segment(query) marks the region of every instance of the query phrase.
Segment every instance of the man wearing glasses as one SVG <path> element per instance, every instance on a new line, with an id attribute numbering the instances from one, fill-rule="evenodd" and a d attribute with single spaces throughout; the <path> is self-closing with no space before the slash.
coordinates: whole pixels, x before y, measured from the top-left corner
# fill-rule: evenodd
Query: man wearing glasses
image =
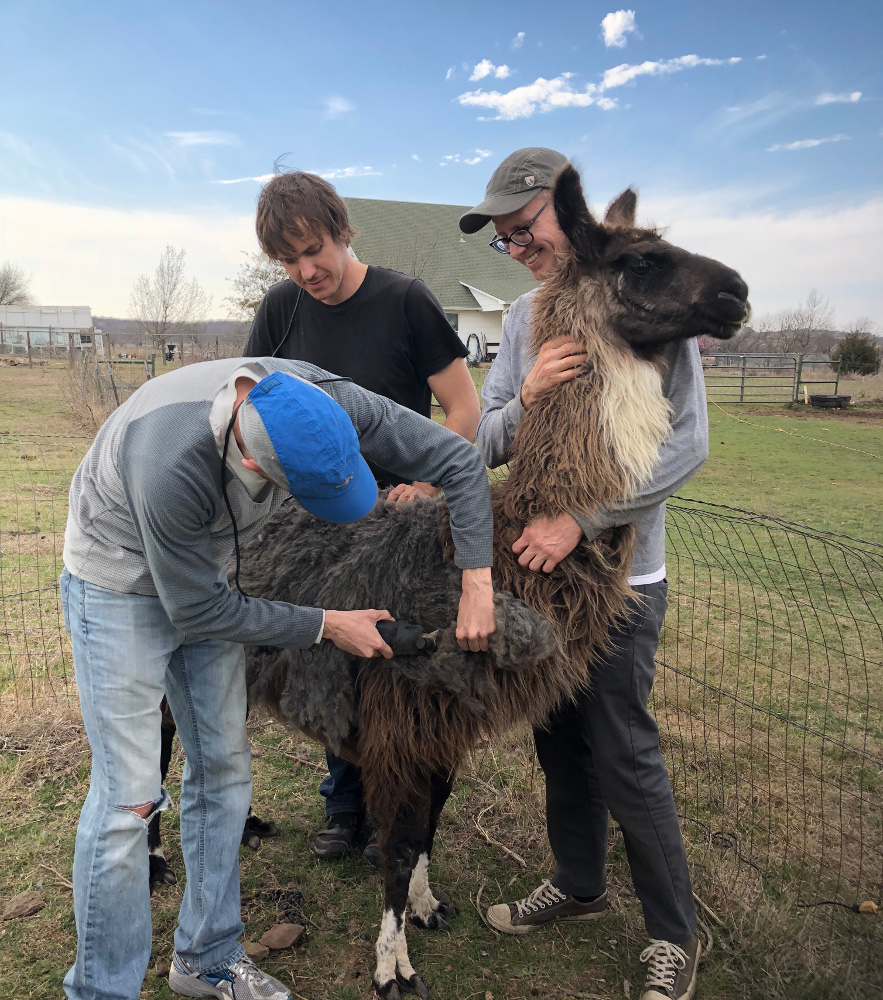
<path id="1" fill-rule="evenodd" d="M 555 712 L 547 728 L 534 733 L 538 758 L 546 776 L 547 829 L 556 864 L 555 874 L 522 900 L 490 906 L 486 919 L 497 931 L 521 935 L 556 921 L 589 921 L 602 917 L 607 908 L 606 857 L 609 812 L 621 827 L 636 893 L 641 901 L 650 942 L 640 959 L 650 964 L 641 1000 L 688 1000 L 694 995 L 700 945 L 685 852 L 667 770 L 660 750 L 658 726 L 646 706 L 655 676 L 655 656 L 666 607 L 664 501 L 690 479 L 707 457 L 707 415 L 701 364 L 695 340 L 674 342 L 666 351 L 665 393 L 672 406 L 672 434 L 662 449 L 653 480 L 622 508 L 598 512 L 591 519 L 577 513 L 531 522 L 513 546 L 523 568 L 548 573 L 573 550 L 584 533 L 590 538 L 615 524 L 634 523 L 639 536 L 628 582 L 636 592 L 627 627 L 611 630 L 611 649 L 591 671 L 591 692 Z M 551 276 L 566 240 L 550 203 L 554 177 L 568 158 L 546 147 L 517 150 L 503 161 L 488 182 L 485 201 L 459 219 L 462 232 L 475 233 L 492 221 L 496 233 L 489 246 L 527 267 L 539 282 Z M 586 355 L 577 343 L 564 337 L 543 345 L 536 357 L 529 350 L 533 290 L 514 302 L 505 320 L 500 349 L 482 390 L 484 407 L 476 441 L 489 467 L 505 464 L 519 420 L 540 395 L 578 376 Z"/>

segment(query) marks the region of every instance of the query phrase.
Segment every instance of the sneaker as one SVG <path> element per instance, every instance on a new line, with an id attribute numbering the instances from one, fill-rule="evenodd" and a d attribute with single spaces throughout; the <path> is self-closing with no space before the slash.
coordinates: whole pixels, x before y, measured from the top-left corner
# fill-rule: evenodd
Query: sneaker
<path id="1" fill-rule="evenodd" d="M 651 939 L 650 944 L 640 955 L 640 960 L 649 964 L 647 976 L 641 996 L 641 1000 L 690 1000 L 694 996 L 699 960 L 701 956 L 701 947 L 698 934 L 694 934 L 689 943 L 682 947 L 663 940 Z"/>
<path id="2" fill-rule="evenodd" d="M 382 856 L 378 842 L 378 831 L 376 826 L 371 833 L 363 851 L 363 858 L 376 869 L 380 869 L 382 865 Z"/>
<path id="3" fill-rule="evenodd" d="M 344 812 L 331 815 L 327 819 L 325 827 L 318 834 L 314 840 L 312 847 L 314 854 L 321 859 L 335 861 L 342 859 L 355 844 L 361 823 L 361 816 L 357 813 Z"/>
<path id="4" fill-rule="evenodd" d="M 180 995 L 190 997 L 216 997 L 228 1000 L 293 1000 L 292 994 L 284 985 L 274 978 L 260 971 L 248 957 L 244 956 L 225 969 L 209 973 L 199 973 L 191 970 L 179 956 L 175 953 L 169 975 L 169 985 L 172 991 Z"/>
<path id="5" fill-rule="evenodd" d="M 567 922 L 596 920 L 607 910 L 607 896 L 606 892 L 590 902 L 581 902 L 556 887 L 548 880 L 544 880 L 541 885 L 526 898 L 510 903 L 497 904 L 488 908 L 486 916 L 490 926 L 501 932 L 511 934 L 524 934 L 556 920 Z"/>

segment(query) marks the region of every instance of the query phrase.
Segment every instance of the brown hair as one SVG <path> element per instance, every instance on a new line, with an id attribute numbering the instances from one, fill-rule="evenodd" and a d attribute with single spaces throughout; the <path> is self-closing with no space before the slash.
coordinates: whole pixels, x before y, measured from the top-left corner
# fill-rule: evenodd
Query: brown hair
<path id="1" fill-rule="evenodd" d="M 301 171 L 279 173 L 266 185 L 259 198 L 256 220 L 257 238 L 264 253 L 273 260 L 286 256 L 290 251 L 288 239 L 304 240 L 311 236 L 320 238 L 326 233 L 336 242 L 348 245 L 356 234 L 350 224 L 346 206 L 332 185 L 317 175 Z"/>

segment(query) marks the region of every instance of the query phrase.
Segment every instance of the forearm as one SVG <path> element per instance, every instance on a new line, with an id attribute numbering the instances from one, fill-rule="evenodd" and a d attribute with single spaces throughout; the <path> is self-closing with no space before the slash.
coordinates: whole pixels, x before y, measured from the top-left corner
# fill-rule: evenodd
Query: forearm
<path id="1" fill-rule="evenodd" d="M 480 410 L 476 407 L 465 406 L 451 408 L 445 415 L 442 425 L 446 428 L 458 434 L 469 442 L 474 444 L 480 419 Z"/>

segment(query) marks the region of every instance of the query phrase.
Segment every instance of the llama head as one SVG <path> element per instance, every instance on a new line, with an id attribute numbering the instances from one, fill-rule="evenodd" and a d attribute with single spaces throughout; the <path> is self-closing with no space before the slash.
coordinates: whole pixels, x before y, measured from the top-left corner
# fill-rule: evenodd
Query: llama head
<path id="1" fill-rule="evenodd" d="M 567 282 L 589 279 L 605 292 L 607 320 L 614 332 L 633 345 L 652 345 L 706 334 L 719 339 L 731 339 L 750 315 L 747 286 L 737 272 L 714 260 L 688 252 L 663 240 L 657 231 L 634 226 L 637 196 L 632 188 L 627 189 L 609 205 L 602 223 L 597 221 L 588 208 L 577 171 L 569 163 L 559 172 L 553 191 L 553 202 L 558 222 L 570 245 L 563 255 L 561 277 Z"/>

